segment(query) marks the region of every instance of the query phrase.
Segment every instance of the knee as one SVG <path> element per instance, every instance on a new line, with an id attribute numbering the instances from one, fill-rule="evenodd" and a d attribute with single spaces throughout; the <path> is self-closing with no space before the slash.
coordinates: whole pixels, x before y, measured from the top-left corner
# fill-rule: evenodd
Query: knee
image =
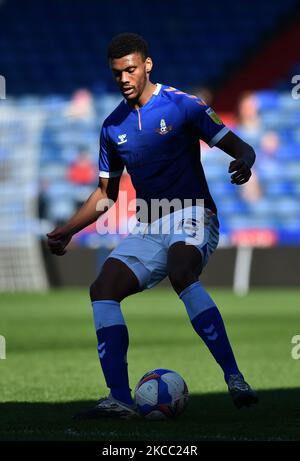
<path id="1" fill-rule="evenodd" d="M 97 296 L 99 289 L 99 283 L 96 282 L 98 281 L 94 281 L 90 286 L 89 289 L 90 297 L 91 301 L 94 301 L 98 299 L 98 296 Z"/>
<path id="2" fill-rule="evenodd" d="M 173 287 L 177 293 L 178 294 L 182 291 L 188 286 L 192 283 L 198 280 L 198 277 L 188 268 L 182 267 L 178 267 L 180 268 L 173 268 L 168 271 L 168 276 L 171 283 Z"/>
<path id="3" fill-rule="evenodd" d="M 110 300 L 120 302 L 127 296 L 123 289 L 118 286 L 118 284 L 113 281 L 109 281 L 105 278 L 100 275 L 90 286 L 90 297 L 91 301 Z"/>
<path id="4" fill-rule="evenodd" d="M 94 301 L 108 299 L 112 299 L 113 293 L 110 292 L 109 287 L 105 285 L 101 279 L 101 277 L 97 279 L 90 285 L 90 297 L 91 301 Z"/>

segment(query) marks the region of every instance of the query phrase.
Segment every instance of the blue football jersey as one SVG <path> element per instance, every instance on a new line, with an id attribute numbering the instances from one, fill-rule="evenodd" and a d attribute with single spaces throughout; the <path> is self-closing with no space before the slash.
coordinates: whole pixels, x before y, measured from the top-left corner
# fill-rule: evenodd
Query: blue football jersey
<path id="1" fill-rule="evenodd" d="M 200 98 L 161 84 L 157 84 L 156 89 L 147 103 L 138 109 L 133 109 L 124 99 L 117 107 L 105 120 L 101 131 L 99 161 L 100 177 L 108 178 L 121 175 L 125 166 L 130 176 L 138 198 L 145 200 L 150 205 L 152 199 L 169 199 L 192 200 L 203 199 L 206 207 L 216 212 L 216 206 L 210 194 L 201 162 L 199 138 L 203 140 L 212 148 L 229 130 L 211 109 Z"/>

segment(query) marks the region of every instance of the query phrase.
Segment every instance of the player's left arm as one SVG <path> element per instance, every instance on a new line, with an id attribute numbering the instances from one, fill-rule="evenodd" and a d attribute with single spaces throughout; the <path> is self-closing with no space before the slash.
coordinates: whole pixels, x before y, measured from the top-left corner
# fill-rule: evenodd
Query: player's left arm
<path id="1" fill-rule="evenodd" d="M 246 183 L 251 176 L 251 168 L 255 160 L 255 153 L 253 148 L 236 135 L 229 129 L 224 124 L 211 107 L 208 106 L 199 98 L 187 94 L 181 98 L 181 105 L 184 109 L 187 123 L 189 124 L 201 139 L 205 141 L 210 147 L 216 146 L 234 158 L 235 160 L 230 163 L 229 170 L 231 174 L 231 182 L 238 185 Z"/>
<path id="2" fill-rule="evenodd" d="M 255 161 L 256 156 L 253 147 L 248 144 L 231 131 L 229 131 L 222 139 L 215 144 L 216 146 L 235 159 L 230 163 L 228 171 L 231 175 L 231 183 L 239 185 L 246 183 L 250 179 L 251 175 L 251 169 Z"/>

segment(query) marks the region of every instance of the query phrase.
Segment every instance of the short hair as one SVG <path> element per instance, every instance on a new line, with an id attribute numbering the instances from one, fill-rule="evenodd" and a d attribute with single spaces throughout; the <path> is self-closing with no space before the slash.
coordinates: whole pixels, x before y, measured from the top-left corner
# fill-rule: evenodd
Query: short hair
<path id="1" fill-rule="evenodd" d="M 126 32 L 117 35 L 112 39 L 108 47 L 108 51 L 107 53 L 108 59 L 117 59 L 127 55 L 135 52 L 140 53 L 144 61 L 149 56 L 148 45 L 145 39 L 141 36 L 135 33 Z"/>

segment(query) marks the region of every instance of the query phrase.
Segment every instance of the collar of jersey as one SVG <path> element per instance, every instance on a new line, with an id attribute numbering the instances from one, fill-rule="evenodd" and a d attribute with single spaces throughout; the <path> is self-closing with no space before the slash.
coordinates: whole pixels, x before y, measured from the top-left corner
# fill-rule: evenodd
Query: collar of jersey
<path id="1" fill-rule="evenodd" d="M 156 96 L 160 93 L 162 85 L 163 84 L 157 83 L 156 86 L 156 88 L 152 94 L 152 95 L 146 103 L 147 104 L 145 104 L 139 108 L 139 110 L 143 110 L 147 108 L 152 104 L 155 99 L 155 95 Z M 138 109 L 134 109 L 128 104 L 127 103 L 127 102 L 124 98 L 124 102 L 128 107 L 131 111 L 135 111 Z"/>

